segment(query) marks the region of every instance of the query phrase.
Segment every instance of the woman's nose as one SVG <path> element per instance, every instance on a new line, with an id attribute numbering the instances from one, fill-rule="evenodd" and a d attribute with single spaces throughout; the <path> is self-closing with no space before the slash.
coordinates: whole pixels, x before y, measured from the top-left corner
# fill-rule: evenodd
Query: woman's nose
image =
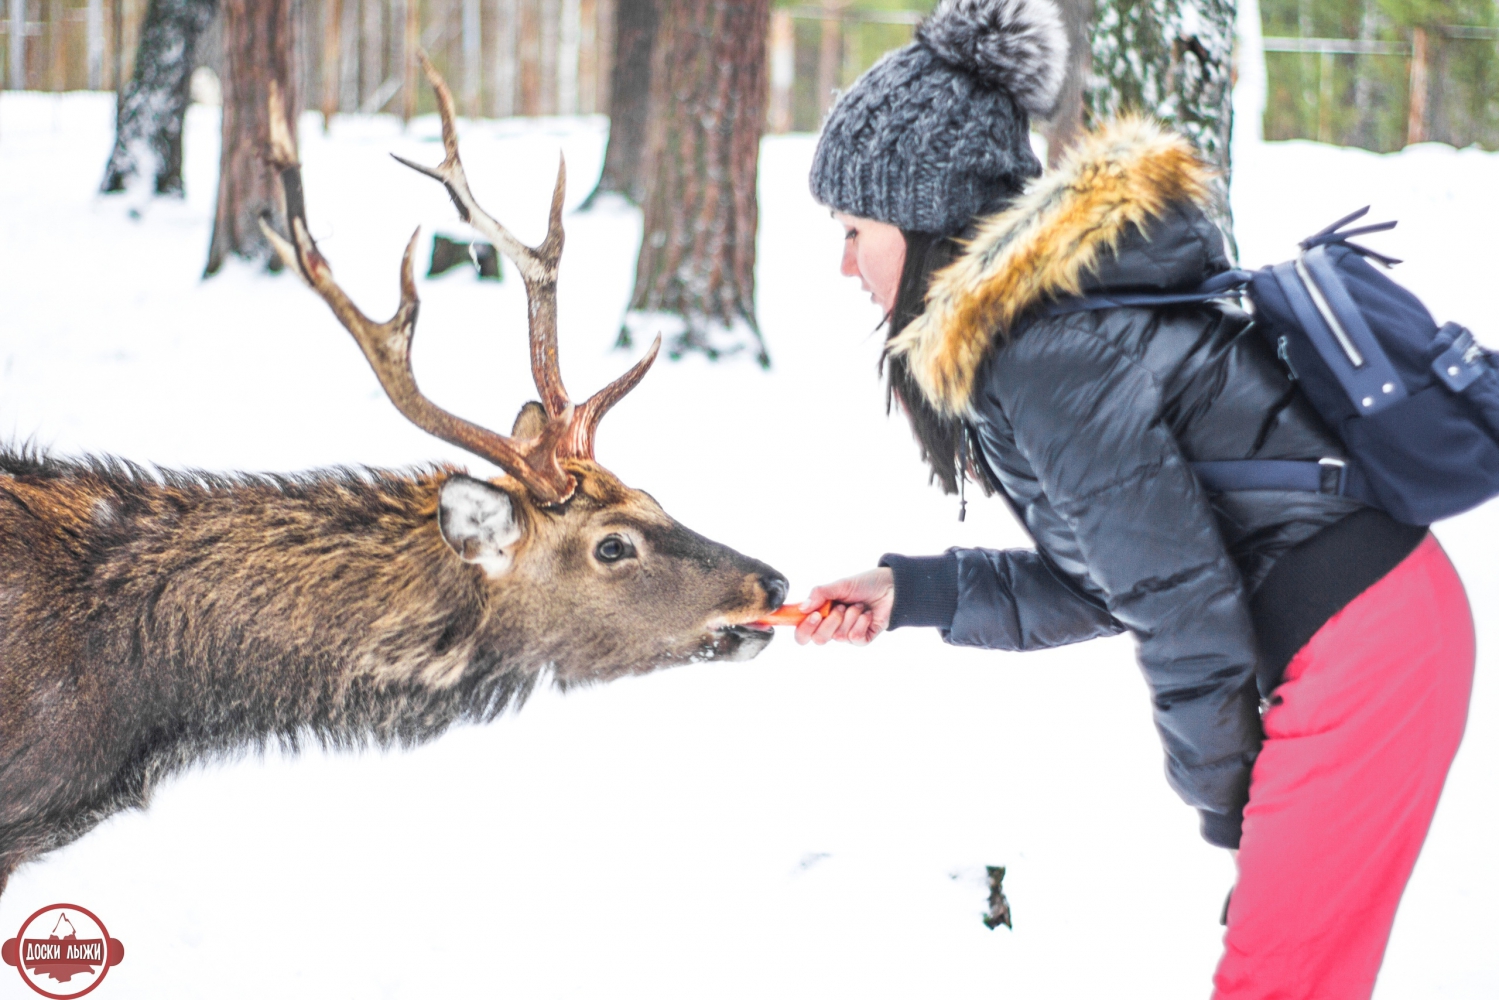
<path id="1" fill-rule="evenodd" d="M 843 275 L 851 277 L 859 276 L 860 272 L 858 266 L 854 244 L 852 240 L 845 240 L 840 270 Z"/>

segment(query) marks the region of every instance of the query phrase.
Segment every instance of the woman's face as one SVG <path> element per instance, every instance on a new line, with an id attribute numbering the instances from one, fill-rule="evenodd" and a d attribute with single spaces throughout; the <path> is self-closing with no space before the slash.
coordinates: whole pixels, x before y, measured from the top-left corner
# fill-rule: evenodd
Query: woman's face
<path id="1" fill-rule="evenodd" d="M 835 212 L 834 217 L 845 229 L 845 240 L 840 272 L 847 276 L 859 276 L 864 289 L 887 315 L 893 310 L 905 261 L 906 243 L 901 230 L 893 224 Z"/>

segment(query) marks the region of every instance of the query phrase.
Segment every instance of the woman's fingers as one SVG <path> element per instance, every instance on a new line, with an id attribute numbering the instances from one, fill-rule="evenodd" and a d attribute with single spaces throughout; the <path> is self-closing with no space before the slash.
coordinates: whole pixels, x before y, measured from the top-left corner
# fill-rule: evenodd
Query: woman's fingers
<path id="1" fill-rule="evenodd" d="M 823 604 L 830 600 L 836 602 L 846 599 L 843 593 L 845 581 L 838 581 L 832 584 L 816 586 L 800 604 L 799 609 L 805 612 L 820 608 Z"/>
<path id="2" fill-rule="evenodd" d="M 796 642 L 800 645 L 805 645 L 812 640 L 813 633 L 823 620 L 822 615 L 818 612 L 814 611 L 804 619 L 796 628 L 794 634 Z"/>
<path id="3" fill-rule="evenodd" d="M 836 604 L 865 604 L 878 599 L 889 586 L 884 579 L 889 570 L 873 570 L 814 587 L 800 606 L 806 613 L 828 600 Z"/>
<path id="4" fill-rule="evenodd" d="M 879 630 L 875 624 L 875 617 L 873 611 L 865 611 L 858 618 L 852 627 L 848 629 L 848 638 L 851 643 L 858 646 L 866 645 L 874 639 Z"/>
<path id="5" fill-rule="evenodd" d="M 835 604 L 827 616 L 813 631 L 812 641 L 819 645 L 823 645 L 833 640 L 842 623 L 847 610 L 847 606 Z"/>
<path id="6" fill-rule="evenodd" d="M 845 610 L 841 624 L 834 634 L 834 638 L 839 641 L 848 641 L 850 637 L 850 631 L 864 613 L 866 609 L 861 604 L 854 604 L 848 606 Z"/>
<path id="7" fill-rule="evenodd" d="M 830 641 L 845 641 L 864 646 L 886 628 L 893 599 L 893 577 L 889 569 L 881 568 L 813 588 L 799 606 L 803 612 L 810 612 L 794 632 L 798 644 L 814 643 L 822 645 Z M 829 601 L 833 608 L 824 616 L 818 609 Z"/>

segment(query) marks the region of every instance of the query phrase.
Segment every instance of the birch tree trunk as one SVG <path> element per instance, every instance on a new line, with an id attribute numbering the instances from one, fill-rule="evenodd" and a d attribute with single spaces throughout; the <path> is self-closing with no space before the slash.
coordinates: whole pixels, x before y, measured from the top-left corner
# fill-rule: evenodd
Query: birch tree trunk
<path id="1" fill-rule="evenodd" d="M 190 101 L 189 82 L 197 61 L 198 42 L 217 10 L 218 0 L 151 0 L 141 31 L 133 77 L 117 107 L 116 139 L 106 166 L 100 189 L 104 194 L 124 191 L 132 177 L 151 174 L 156 195 L 182 196 L 182 132 L 186 111 Z"/>
<path id="2" fill-rule="evenodd" d="M 1219 175 L 1214 184 L 1216 197 L 1212 215 L 1227 239 L 1231 258 L 1236 256 L 1228 194 L 1231 171 L 1230 142 L 1232 123 L 1232 60 L 1235 18 L 1235 0 L 1097 0 L 1091 47 L 1091 71 L 1085 95 L 1085 115 L 1092 125 L 1130 111 L 1149 115 L 1188 137 Z"/>
<path id="3" fill-rule="evenodd" d="M 268 102 L 273 81 L 280 90 L 287 121 L 295 127 L 302 104 L 301 75 L 298 71 L 298 0 L 224 0 L 225 72 L 219 192 L 205 275 L 214 275 L 231 254 L 250 260 L 265 261 L 269 269 L 279 270 L 279 262 L 257 224 L 262 214 L 268 214 L 278 231 L 287 232 L 276 176 L 264 158 L 269 140 Z"/>
<path id="4" fill-rule="evenodd" d="M 643 172 L 647 182 L 642 243 L 637 264 L 635 286 L 620 343 L 661 332 L 669 336 L 668 354 L 674 358 L 692 350 L 712 358 L 748 352 L 764 367 L 770 363 L 755 319 L 754 282 L 757 224 L 757 170 L 767 91 L 766 60 L 770 0 L 662 0 L 652 65 Z"/>
<path id="5" fill-rule="evenodd" d="M 596 187 L 583 204 L 586 209 L 602 194 L 619 193 L 635 204 L 643 204 L 646 192 L 642 164 L 651 81 L 652 52 L 658 28 L 658 0 L 619 0 L 615 15 L 615 42 L 609 110 L 610 127 L 602 174 Z"/>

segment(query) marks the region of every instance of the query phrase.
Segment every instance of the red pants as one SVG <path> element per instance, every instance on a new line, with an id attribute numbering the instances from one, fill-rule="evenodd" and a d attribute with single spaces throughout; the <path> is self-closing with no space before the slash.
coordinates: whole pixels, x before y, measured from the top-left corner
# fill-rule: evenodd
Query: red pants
<path id="1" fill-rule="evenodd" d="M 1229 905 L 1224 953 L 1214 978 L 1215 1000 L 1366 1000 L 1372 993 L 1400 897 L 1412 871 L 1465 725 L 1475 663 L 1474 627 L 1462 584 L 1441 546 L 1429 535 L 1408 558 L 1328 621 L 1293 659 L 1263 719 L 1267 740 L 1253 770 L 1239 857 L 1239 878 Z"/>

